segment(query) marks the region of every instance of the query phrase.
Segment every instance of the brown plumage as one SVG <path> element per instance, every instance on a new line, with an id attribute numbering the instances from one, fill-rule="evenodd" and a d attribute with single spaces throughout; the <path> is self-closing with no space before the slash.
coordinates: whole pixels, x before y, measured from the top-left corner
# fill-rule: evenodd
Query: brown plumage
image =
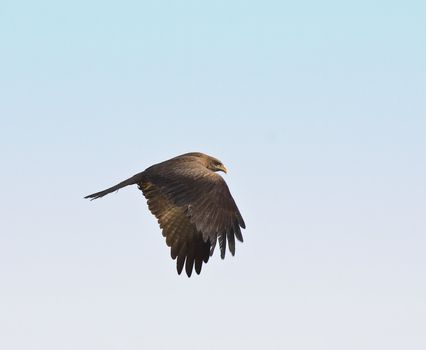
<path id="1" fill-rule="evenodd" d="M 214 172 L 220 171 L 227 172 L 225 166 L 217 159 L 202 153 L 187 153 L 152 166 L 128 179 L 112 187 L 85 197 L 92 199 L 100 198 L 125 186 L 136 184 L 146 197 L 149 209 L 158 221 L 167 245 L 171 248 L 171 257 L 177 260 L 177 270 L 180 275 L 185 265 L 186 274 L 190 277 L 193 269 L 199 274 L 202 267 L 202 262 L 206 263 L 213 253 L 218 239 L 222 259 L 224 258 L 227 244 L 232 255 L 235 255 L 235 239 L 243 241 L 240 227 L 245 228 L 245 223 L 223 178 Z"/>

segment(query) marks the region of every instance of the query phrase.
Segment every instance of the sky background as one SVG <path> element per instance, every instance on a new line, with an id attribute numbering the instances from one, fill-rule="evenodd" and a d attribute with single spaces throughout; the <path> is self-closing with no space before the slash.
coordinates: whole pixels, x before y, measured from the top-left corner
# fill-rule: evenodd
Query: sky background
<path id="1" fill-rule="evenodd" d="M 159 1 L 1 1 L 0 6 L 0 145 L 1 152 L 0 239 L 0 348 L 10 350 L 109 349 L 358 349 L 426 349 L 426 6 L 424 1 Z M 95 202 L 83 200 L 83 196 L 112 185 L 160 161 L 188 151 L 201 151 L 220 158 L 231 171 L 224 175 L 247 224 L 244 243 L 237 245 L 236 256 L 221 260 L 216 252 L 199 276 L 178 276 L 159 228 L 137 187 L 127 188 Z"/>

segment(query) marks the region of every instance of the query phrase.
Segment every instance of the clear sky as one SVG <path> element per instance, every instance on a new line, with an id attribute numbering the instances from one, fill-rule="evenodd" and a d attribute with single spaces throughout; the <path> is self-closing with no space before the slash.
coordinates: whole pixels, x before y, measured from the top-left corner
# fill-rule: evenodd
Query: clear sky
<path id="1" fill-rule="evenodd" d="M 289 349 L 293 350 L 390 349 L 426 349 L 426 11 L 424 1 L 114 1 L 2 1 L 0 5 L 0 138 L 1 159 L 0 234 L 0 348 L 11 350 L 103 349 Z M 225 177 L 246 221 L 245 242 L 237 245 L 236 256 L 220 260 L 217 251 L 198 277 L 178 276 L 161 233 L 140 192 L 134 186 L 93 202 L 83 200 L 83 196 L 112 185 L 155 163 L 188 151 L 201 151 L 220 158 L 231 171 Z"/>

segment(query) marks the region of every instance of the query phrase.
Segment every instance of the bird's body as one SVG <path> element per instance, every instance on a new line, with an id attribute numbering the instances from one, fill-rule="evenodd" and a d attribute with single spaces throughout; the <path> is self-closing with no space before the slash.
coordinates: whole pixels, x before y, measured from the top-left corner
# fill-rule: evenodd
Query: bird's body
<path id="1" fill-rule="evenodd" d="M 126 180 L 112 187 L 85 197 L 93 199 L 102 197 L 125 186 L 136 184 L 146 197 L 149 209 L 156 216 L 166 240 L 167 245 L 171 247 L 171 255 L 173 259 L 177 259 L 177 270 L 179 275 L 184 267 L 189 277 L 194 266 L 197 273 L 201 272 L 202 262 L 206 263 L 213 252 L 218 239 L 223 260 L 227 243 L 231 254 L 235 254 L 235 238 L 242 242 L 243 240 L 240 227 L 245 228 L 245 223 L 236 205 L 224 180 L 216 171 L 226 172 L 224 165 L 217 159 L 204 154 L 195 152 L 185 154 L 154 165 Z"/>

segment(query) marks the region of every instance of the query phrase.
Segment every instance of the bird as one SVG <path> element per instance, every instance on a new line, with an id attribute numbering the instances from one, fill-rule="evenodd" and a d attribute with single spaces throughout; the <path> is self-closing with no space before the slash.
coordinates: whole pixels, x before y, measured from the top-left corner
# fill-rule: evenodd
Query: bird
<path id="1" fill-rule="evenodd" d="M 148 208 L 156 218 L 166 242 L 170 248 L 171 258 L 176 261 L 176 272 L 180 275 L 184 267 L 186 274 L 190 278 L 194 267 L 197 274 L 201 273 L 203 261 L 205 265 L 214 252 L 217 242 L 219 242 L 220 256 L 224 259 L 227 245 L 231 254 L 235 256 L 235 237 L 238 241 L 243 242 L 241 228 L 245 229 L 246 225 L 224 179 L 217 172 L 227 173 L 227 169 L 219 159 L 200 152 L 192 152 L 183 154 L 151 166 L 139 173 L 107 189 L 83 197 L 93 200 L 130 185 L 137 185 L 147 200 Z"/>

